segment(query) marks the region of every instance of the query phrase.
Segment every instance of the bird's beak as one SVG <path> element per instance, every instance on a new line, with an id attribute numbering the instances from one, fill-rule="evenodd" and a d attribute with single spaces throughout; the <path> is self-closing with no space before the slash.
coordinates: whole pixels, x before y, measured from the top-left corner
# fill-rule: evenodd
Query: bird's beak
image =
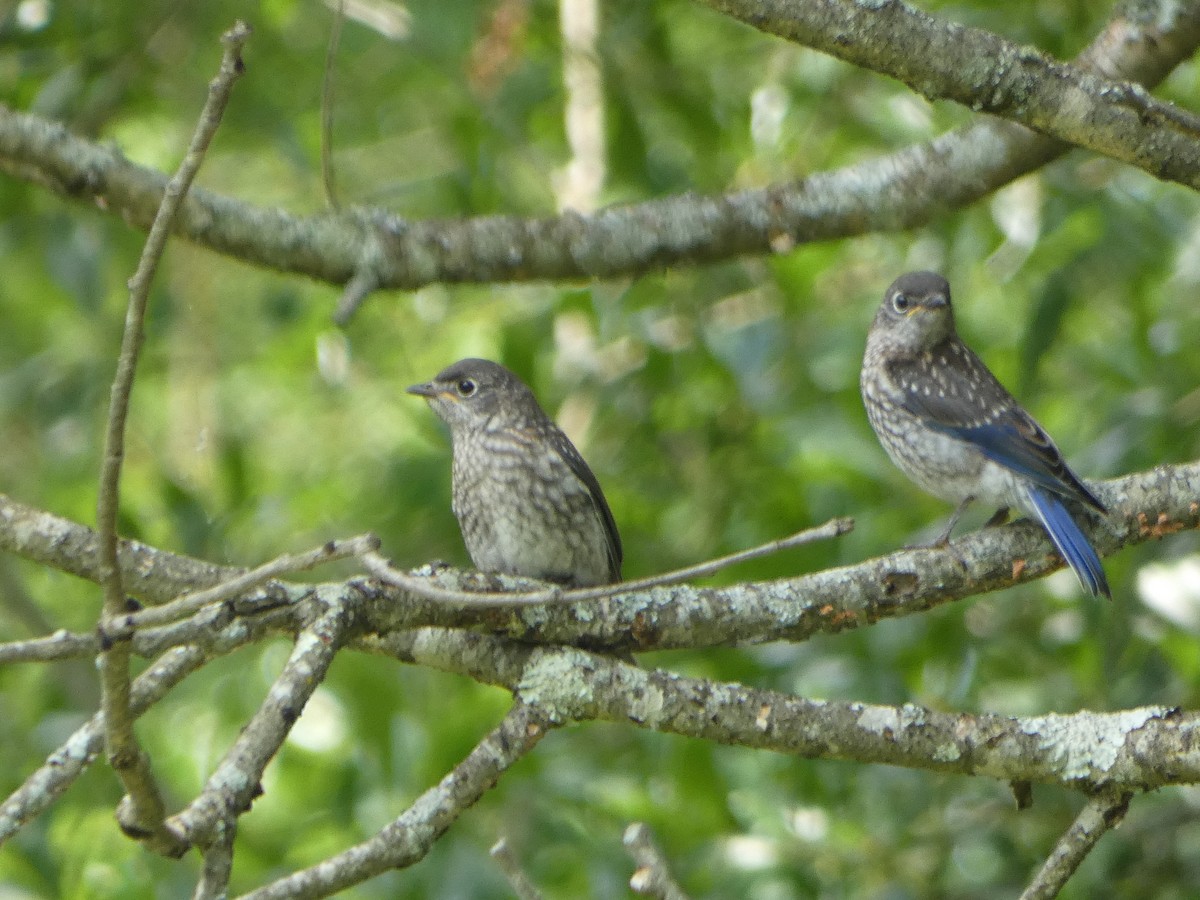
<path id="1" fill-rule="evenodd" d="M 458 402 L 459 398 L 453 391 L 445 390 L 438 387 L 436 383 L 432 382 L 427 382 L 410 386 L 406 390 L 407 393 L 423 397 L 431 401 L 437 399 L 453 402 Z"/>
<path id="2" fill-rule="evenodd" d="M 430 398 L 436 397 L 439 392 L 432 382 L 427 382 L 410 386 L 406 389 L 406 393 L 423 397 Z"/>

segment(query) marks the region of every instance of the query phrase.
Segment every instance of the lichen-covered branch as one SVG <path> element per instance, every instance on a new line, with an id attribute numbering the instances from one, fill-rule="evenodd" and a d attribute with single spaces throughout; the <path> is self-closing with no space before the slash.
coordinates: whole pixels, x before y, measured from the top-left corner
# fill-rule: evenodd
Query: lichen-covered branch
<path id="1" fill-rule="evenodd" d="M 499 725 L 436 785 L 425 792 L 400 816 L 370 839 L 305 870 L 296 873 L 242 896 L 243 900 L 300 900 L 330 895 L 388 870 L 409 866 L 422 859 L 451 824 L 497 783 L 503 773 L 532 750 L 552 725 L 538 708 L 516 703 Z"/>
<path id="2" fill-rule="evenodd" d="M 1070 827 L 1058 841 L 1044 864 L 1021 895 L 1020 900 L 1051 900 L 1058 895 L 1082 862 L 1096 845 L 1102 836 L 1121 822 L 1127 812 L 1131 796 L 1128 792 L 1105 792 L 1089 799 Z"/>
<path id="3" fill-rule="evenodd" d="M 314 622 L 299 634 L 290 657 L 259 708 L 209 778 L 199 797 L 168 821 L 168 827 L 182 843 L 205 848 L 219 838 L 223 831 L 236 826 L 237 817 L 246 812 L 259 791 L 262 772 L 278 751 L 312 694 L 322 682 L 329 667 L 343 643 L 353 615 L 345 605 L 335 600 Z"/>
<path id="4" fill-rule="evenodd" d="M 100 579 L 97 557 L 98 538 L 95 531 L 85 526 L 19 502 L 0 493 L 0 549 L 95 583 Z M 154 548 L 137 541 L 121 540 L 119 556 L 126 592 L 146 603 L 162 604 L 191 591 L 228 581 L 243 573 L 243 569 L 219 565 Z"/>
<path id="5" fill-rule="evenodd" d="M 929 99 L 951 99 L 976 111 L 1002 116 L 1056 139 L 1086 148 L 1140 168 L 1161 179 L 1200 188 L 1200 117 L 1155 98 L 1135 85 L 1112 81 L 1056 60 L 1034 48 L 1015 44 L 987 31 L 936 18 L 899 0 L 707 0 L 709 6 L 765 31 L 808 46 L 864 68 L 892 76 Z M 1200 29 L 1200 4 L 1176 3 L 1163 11 Z"/>
<path id="6" fill-rule="evenodd" d="M 378 631 L 424 624 L 458 626 L 480 623 L 492 631 L 533 643 L 556 643 L 629 650 L 684 648 L 806 639 L 814 634 L 836 632 L 922 611 L 956 600 L 1038 578 L 1063 566 L 1041 528 L 1024 520 L 1004 527 L 984 529 L 953 540 L 946 548 L 905 550 L 850 565 L 773 581 L 709 588 L 680 585 L 618 595 L 604 601 L 525 608 L 469 611 L 442 607 L 388 587 L 371 604 L 371 618 Z M 1112 513 L 1103 523 L 1090 525 L 1087 533 L 1103 557 L 1126 546 L 1200 526 L 1200 462 L 1160 468 L 1093 485 Z M 449 572 L 456 583 L 473 582 L 486 589 L 511 581 Z"/>
<path id="7" fill-rule="evenodd" d="M 373 289 L 415 288 L 432 283 L 520 281 L 637 274 L 684 262 L 703 263 L 876 231 L 912 228 L 970 203 L 1059 156 L 1067 146 L 1010 122 L 987 119 L 892 154 L 790 183 L 716 196 L 682 195 L 604 209 L 585 216 L 573 213 L 536 219 L 501 216 L 435 221 L 409 221 L 382 211 L 317 214 L 308 218 L 253 205 L 197 188 L 191 191 L 176 222 L 177 233 L 202 246 L 249 263 L 343 285 L 356 278 Z M 111 212 L 140 228 L 148 228 L 167 180 L 162 173 L 134 164 L 112 148 L 78 138 L 57 124 L 0 106 L 0 170 Z M 1160 0 L 1123 6 L 1077 62 L 1080 68 L 1153 86 L 1200 44 L 1199 4 Z M 1128 110 L 1127 101 L 1116 95 L 1107 102 Z"/>
<path id="8" fill-rule="evenodd" d="M 1147 791 L 1170 784 L 1200 783 L 1200 714 L 1159 707 L 1102 713 L 1089 711 L 1026 717 L 940 712 L 908 704 L 897 707 L 850 702 L 811 700 L 734 683 L 684 677 L 661 669 L 648 670 L 612 657 L 566 647 L 533 648 L 500 638 L 441 629 L 426 629 L 364 640 L 363 647 L 502 686 L 558 723 L 595 720 L 634 724 L 645 729 L 810 758 L 885 764 L 952 774 L 979 775 L 1005 781 L 1024 780 L 1078 788 Z"/>
<path id="9" fill-rule="evenodd" d="M 189 674 L 211 661 L 270 635 L 296 631 L 296 621 L 310 621 L 320 616 L 316 602 L 288 607 L 276 607 L 262 614 L 240 616 L 234 621 L 206 621 L 196 631 L 201 640 L 195 643 L 178 643 L 149 648 L 139 643 L 142 633 L 134 636 L 134 648 L 147 656 L 162 655 L 132 682 L 131 709 L 137 717 L 163 698 Z M 97 713 L 69 737 L 0 807 L 0 846 L 33 818 L 49 807 L 90 765 L 103 747 L 103 715 Z"/>
<path id="10" fill-rule="evenodd" d="M 97 712 L 91 719 L 73 733 L 69 739 L 49 756 L 43 765 L 27 777 L 21 786 L 0 805 L 0 846 L 17 833 L 24 825 L 46 809 L 89 767 L 104 746 L 103 715 Z M 209 657 L 197 647 L 181 647 L 169 652 L 134 680 L 131 692 L 131 711 L 138 716 L 164 696 L 189 674 L 205 663 Z"/>
<path id="11" fill-rule="evenodd" d="M 782 579 L 710 588 L 678 585 L 628 593 L 593 602 L 493 609 L 445 604 L 373 580 L 353 579 L 343 584 L 305 585 L 271 582 L 232 605 L 173 625 L 134 634 L 134 649 L 156 654 L 170 645 L 200 641 L 207 626 L 246 611 L 279 610 L 293 632 L 307 624 L 305 603 L 319 596 L 339 597 L 361 609 L 361 629 L 384 632 L 424 626 L 480 627 L 534 644 L 564 644 L 635 651 L 804 640 L 817 633 L 832 633 L 922 611 L 964 598 L 1042 577 L 1063 565 L 1040 527 L 1025 521 L 965 534 L 944 548 L 904 550 L 858 563 Z M 1104 521 L 1088 526 L 1089 537 L 1103 557 L 1121 548 L 1200 526 L 1200 462 L 1192 462 L 1091 484 L 1112 512 Z M 56 553 L 50 535 L 70 533 L 78 538 L 69 547 L 87 543 L 84 528 L 27 508 L 13 520 L 3 514 L 15 505 L 0 496 L 0 548 L 28 548 L 39 561 L 71 572 L 78 569 L 68 550 Z M 531 581 L 444 569 L 427 575 L 434 583 L 456 590 L 530 590 Z M 190 568 L 206 578 L 210 573 L 203 563 L 163 553 L 164 564 L 173 572 Z M 145 582 L 156 585 L 152 572 L 158 552 L 142 546 L 139 551 Z M 77 651 L 85 637 L 62 638 L 63 649 Z M 45 538 L 29 534 L 29 524 L 48 529 Z"/>

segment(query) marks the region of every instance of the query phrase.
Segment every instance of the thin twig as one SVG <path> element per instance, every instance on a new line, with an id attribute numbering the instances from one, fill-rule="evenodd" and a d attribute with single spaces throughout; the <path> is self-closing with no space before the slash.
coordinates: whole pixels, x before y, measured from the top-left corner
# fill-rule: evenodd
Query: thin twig
<path id="1" fill-rule="evenodd" d="M 378 549 L 380 541 L 374 534 L 365 534 L 343 540 L 331 541 L 301 554 L 284 554 L 256 568 L 227 581 L 207 589 L 186 594 L 172 602 L 123 616 L 117 623 L 106 623 L 106 638 L 119 639 L 138 629 L 170 623 L 187 617 L 206 606 L 236 597 L 280 575 L 307 570 L 326 563 L 355 556 Z"/>
<path id="2" fill-rule="evenodd" d="M 346 285 L 333 315 L 333 320 L 336 325 L 343 327 L 347 324 L 367 297 L 380 286 L 379 278 L 375 270 L 368 266 L 364 265 L 357 269 Z"/>
<path id="3" fill-rule="evenodd" d="M 233 863 L 233 846 L 237 831 L 237 820 L 233 817 L 220 822 L 217 837 L 204 853 L 204 864 L 200 879 L 193 894 L 193 900 L 225 900 L 228 894 L 228 885 Z"/>
<path id="4" fill-rule="evenodd" d="M 384 581 L 428 599 L 469 606 L 524 606 L 554 603 L 577 603 L 674 584 L 709 575 L 729 566 L 821 540 L 837 537 L 849 532 L 854 526 L 853 518 L 841 517 L 781 539 L 668 573 L 591 588 L 567 589 L 557 586 L 522 593 L 486 592 L 472 592 L 445 589 L 429 583 L 428 579 L 396 570 L 386 558 L 374 551 L 361 554 L 360 559 L 369 572 Z"/>
<path id="5" fill-rule="evenodd" d="M 94 633 L 74 633 L 60 630 L 46 637 L 0 644 L 0 665 L 17 662 L 44 662 L 94 656 L 98 649 L 99 640 Z"/>
<path id="6" fill-rule="evenodd" d="M 522 868 L 508 844 L 505 838 L 501 837 L 491 848 L 489 853 L 504 874 L 518 900 L 541 900 L 542 894 Z"/>
<path id="7" fill-rule="evenodd" d="M 658 847 L 651 829 L 645 823 L 632 823 L 624 833 L 623 842 L 638 867 L 630 878 L 630 887 L 636 893 L 664 900 L 688 900 L 687 896 L 675 881 L 671 873 L 665 856 Z"/>
<path id="8" fill-rule="evenodd" d="M 324 68 L 321 108 L 321 166 L 323 185 L 327 205 L 335 211 L 339 208 L 332 158 L 333 136 L 333 117 L 336 59 L 345 13 L 345 0 L 338 0 L 331 29 Z"/>
<path id="9" fill-rule="evenodd" d="M 1044 864 L 1021 895 L 1021 900 L 1051 900 L 1058 895 L 1079 866 L 1105 833 L 1119 824 L 1126 814 L 1132 795 L 1128 793 L 1106 793 L 1090 798 L 1070 827 L 1058 841 Z"/>
<path id="10" fill-rule="evenodd" d="M 349 616 L 345 603 L 333 602 L 321 616 L 298 635 L 290 657 L 259 708 L 209 778 L 199 796 L 183 810 L 171 818 L 167 826 L 185 846 L 196 845 L 206 850 L 235 819 L 246 811 L 259 791 L 262 773 L 280 748 L 310 697 L 321 683 L 345 637 Z"/>
<path id="11" fill-rule="evenodd" d="M 407 867 L 423 859 L 448 827 L 497 783 L 502 774 L 531 751 L 553 725 L 543 713 L 533 707 L 517 702 L 499 725 L 435 786 L 426 791 L 402 814 L 370 839 L 324 860 L 311 868 L 299 871 L 243 896 L 240 900 L 281 900 L 298 897 L 325 897 L 392 869 Z"/>
<path id="12" fill-rule="evenodd" d="M 124 435 L 139 352 L 144 336 L 144 324 L 150 289 L 177 212 L 201 164 L 209 144 L 218 127 L 233 85 L 244 69 L 241 52 L 251 30 L 239 20 L 222 38 L 224 51 L 219 72 L 209 86 L 208 97 L 185 158 L 165 189 L 136 271 L 129 282 L 130 295 L 120 353 L 111 392 L 97 507 L 101 579 L 104 590 L 103 620 L 121 615 L 125 610 L 125 598 L 118 554 L 117 519 L 120 477 L 124 454 Z M 130 646 L 120 641 L 107 649 L 100 659 L 102 701 L 108 757 L 127 794 L 117 812 L 124 831 L 162 854 L 176 856 L 184 850 L 164 828 L 165 806 L 150 769 L 148 759 L 136 740 L 130 703 Z"/>
<path id="13" fill-rule="evenodd" d="M 95 630 L 84 633 L 61 630 L 47 637 L 0 644 L 0 665 L 16 662 L 43 662 L 93 658 L 116 637 L 130 640 L 132 653 L 143 658 L 153 658 L 171 648 L 188 644 L 207 645 L 220 638 L 219 631 L 236 619 L 243 629 L 252 621 L 261 625 L 267 622 L 282 634 L 294 630 L 297 617 L 283 609 L 312 594 L 310 586 L 279 583 L 279 590 L 255 595 L 245 605 L 215 604 L 199 610 L 188 618 L 162 626 L 144 627 L 129 631 L 123 628 L 101 635 Z M 267 613 L 280 613 L 268 620 Z"/>

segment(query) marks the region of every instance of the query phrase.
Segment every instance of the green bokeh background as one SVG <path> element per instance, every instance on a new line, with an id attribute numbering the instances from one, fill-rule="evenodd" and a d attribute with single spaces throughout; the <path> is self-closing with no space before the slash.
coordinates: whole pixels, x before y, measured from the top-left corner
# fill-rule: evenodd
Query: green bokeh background
<path id="1" fill-rule="evenodd" d="M 933 533 L 950 510 L 905 482 L 871 436 L 856 379 L 867 324 L 884 287 L 902 270 L 934 266 L 953 280 L 961 332 L 1046 426 L 1082 475 L 1099 478 L 1200 457 L 1199 222 L 1196 195 L 1108 161 L 1077 152 L 990 198 L 909 233 L 870 235 L 776 255 L 599 282 L 442 287 L 372 296 L 344 333 L 329 323 L 338 288 L 251 267 L 177 241 L 169 246 L 155 288 L 129 426 L 122 531 L 167 549 L 243 565 L 371 529 L 398 562 L 467 561 L 450 511 L 448 438 L 431 413 L 402 389 L 465 354 L 496 358 L 518 371 L 576 440 L 603 484 L 625 539 L 627 577 L 652 574 L 773 539 L 840 514 L 857 518 L 852 535 L 735 568 L 722 581 L 771 578 L 859 560 Z M 549 897 L 625 897 L 631 865 L 619 842 L 627 822 L 650 822 L 688 890 L 709 897 L 1014 897 L 1082 804 L 1076 793 L 1036 787 L 1034 808 L 1018 813 L 1006 784 L 845 763 L 812 762 L 600 724 L 555 732 L 454 826 L 424 862 L 348 892 L 355 898 L 490 898 L 507 891 L 486 850 L 502 834 Z M 0 101 L 56 119 L 150 167 L 174 170 L 220 57 L 219 35 L 239 16 L 253 25 L 247 67 L 197 183 L 246 202 L 306 213 L 321 211 L 319 97 L 332 12 L 317 2 L 114 3 L 0 3 Z M 878 156 L 972 120 L 965 109 L 922 101 L 898 84 L 760 34 L 690 2 L 600 4 L 608 203 L 771 184 Z M 1200 656 L 1195 633 L 1149 610 L 1136 587 L 1141 568 L 1196 553 L 1197 536 L 1186 533 L 1106 559 L 1114 603 L 1086 602 L 1069 573 L 921 615 L 799 645 L 647 654 L 642 664 L 818 697 L 1013 714 L 1200 703 Z M 345 24 L 336 68 L 335 159 L 342 200 L 418 218 L 554 213 L 552 174 L 570 159 L 563 126 L 562 51 L 555 3 L 418 0 L 407 5 L 408 35 L 395 41 L 352 19 Z M 92 523 L 103 425 L 127 291 L 143 238 L 116 217 L 3 175 L 0 193 L 0 490 L 23 502 Z M 263 783 L 266 791 L 240 825 L 232 889 L 239 893 L 368 837 L 453 766 L 504 713 L 507 695 L 459 678 L 344 652 Z M 112 818 L 119 785 L 101 764 L 0 852 L 0 897 L 171 898 L 190 895 L 199 861 L 163 862 L 121 836 Z M 138 725 L 174 808 L 192 797 L 278 672 L 289 646 L 277 640 L 209 665 Z M 1088 858 L 1064 897 L 1191 897 L 1200 879 L 1200 792 L 1175 789 L 1136 800 L 1125 823 Z M 0 668 L 0 793 L 6 795 L 96 708 L 95 669 L 83 663 Z M 101 593 L 77 579 L 0 557 L 0 640 L 94 626 Z M 1086 45 L 1112 10 L 1084 0 L 922 5 L 926 9 L 1068 57 Z M 1187 62 L 1158 93 L 1200 109 L 1200 73 Z"/>

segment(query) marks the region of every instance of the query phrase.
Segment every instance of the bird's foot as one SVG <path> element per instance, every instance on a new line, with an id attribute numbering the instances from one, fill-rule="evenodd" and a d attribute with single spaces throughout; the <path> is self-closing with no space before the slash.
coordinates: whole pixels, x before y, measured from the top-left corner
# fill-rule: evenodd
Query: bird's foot
<path id="1" fill-rule="evenodd" d="M 984 524 L 983 528 L 991 528 L 1000 526 L 1006 523 L 1010 517 L 1010 509 L 1007 507 L 1000 507 Z"/>

